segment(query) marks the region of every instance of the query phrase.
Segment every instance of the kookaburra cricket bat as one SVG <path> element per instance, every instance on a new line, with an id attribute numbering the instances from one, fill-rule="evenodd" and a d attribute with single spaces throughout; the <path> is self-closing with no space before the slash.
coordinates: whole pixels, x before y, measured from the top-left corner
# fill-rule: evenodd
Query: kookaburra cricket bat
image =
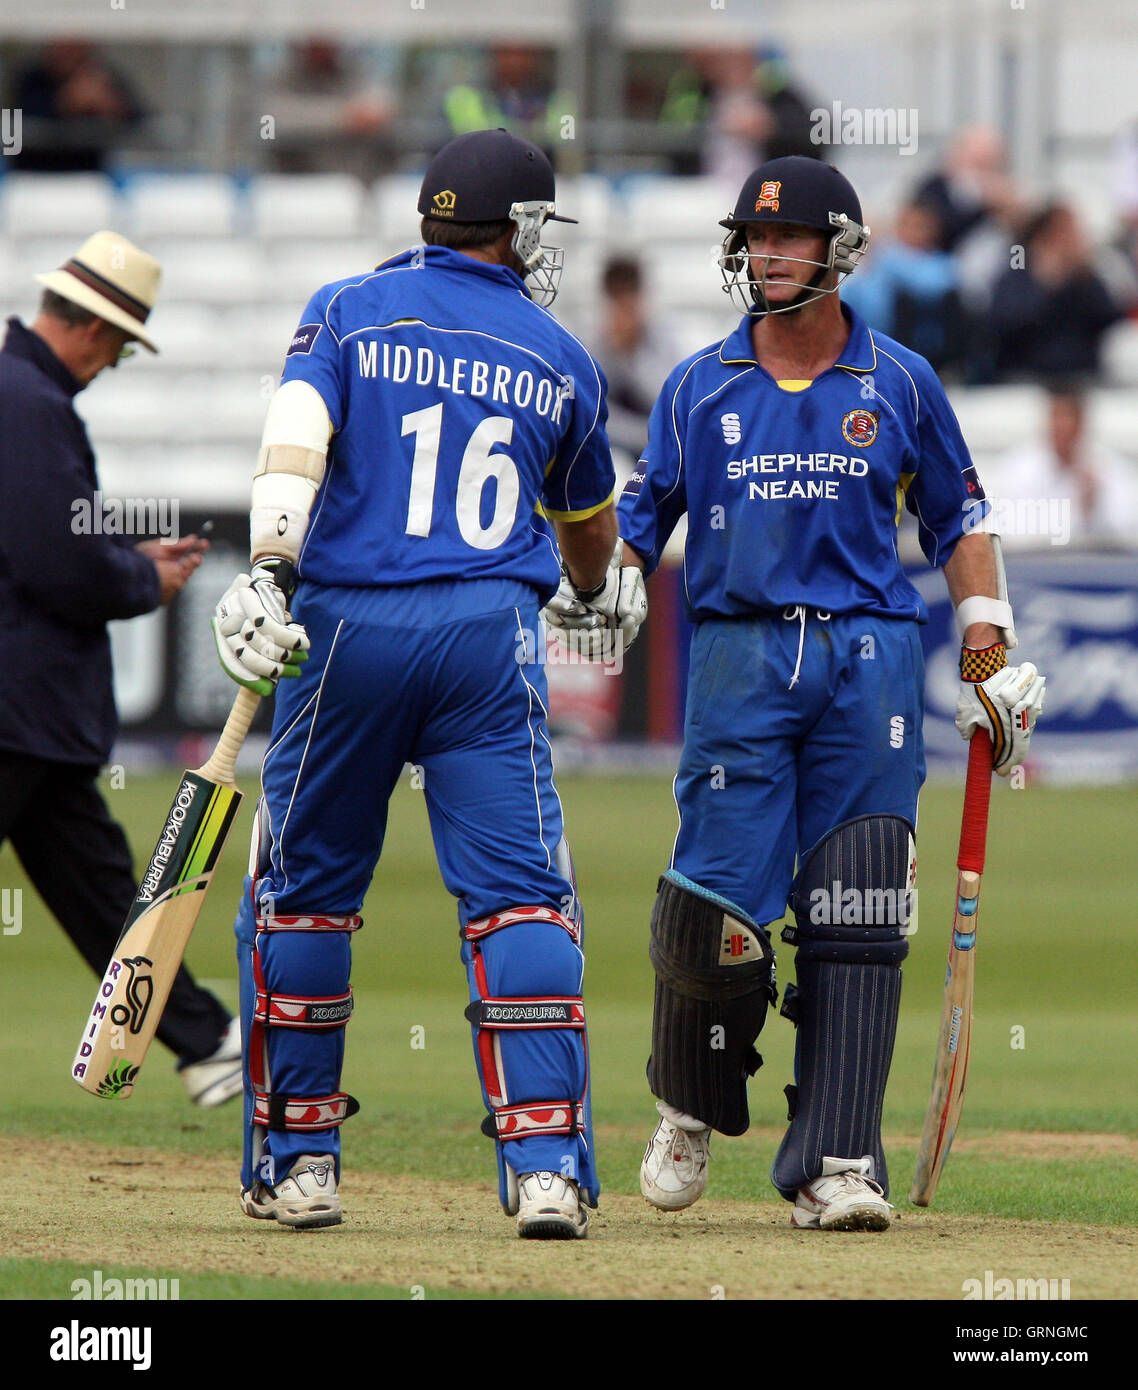
<path id="1" fill-rule="evenodd" d="M 242 796 L 234 784 L 235 761 L 261 698 L 245 688 L 240 689 L 213 754 L 201 768 L 184 772 L 159 838 L 150 857 L 86 1023 L 72 1067 L 72 1078 L 86 1091 L 104 1098 L 130 1095 L 163 1012 Z"/>
<path id="2" fill-rule="evenodd" d="M 934 1194 L 962 1112 L 969 1057 L 972 1019 L 976 935 L 981 877 L 984 869 L 993 757 L 991 739 L 981 730 L 971 740 L 957 864 L 958 872 L 956 908 L 949 951 L 943 1008 L 930 1099 L 926 1113 L 910 1200 L 917 1206 L 928 1206 Z"/>

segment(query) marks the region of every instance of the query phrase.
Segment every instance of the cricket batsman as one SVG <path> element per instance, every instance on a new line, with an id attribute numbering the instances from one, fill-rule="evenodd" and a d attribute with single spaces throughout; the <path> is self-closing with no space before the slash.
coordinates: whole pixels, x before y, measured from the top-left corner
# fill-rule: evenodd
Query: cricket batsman
<path id="1" fill-rule="evenodd" d="M 281 676 L 247 889 L 237 921 L 247 1068 L 242 1210 L 299 1229 L 339 1224 L 340 1126 L 359 1107 L 340 1082 L 351 1010 L 350 943 L 384 839 L 389 798 L 406 763 L 420 769 L 441 874 L 458 907 L 475 1055 L 498 1162 L 500 1200 L 523 1238 L 583 1238 L 599 1190 L 592 1139 L 582 974 L 582 919 L 546 735 L 546 680 L 539 658 L 540 609 L 565 574 L 594 610 L 633 632 L 645 613 L 643 581 L 635 567 L 620 568 L 602 373 L 586 350 L 544 310 L 556 292 L 562 253 L 541 243 L 543 224 L 556 216 L 553 169 L 538 147 L 498 129 L 458 137 L 430 162 L 419 197 L 423 245 L 318 291 L 304 311 L 267 416 L 251 504 L 251 567 L 222 598 L 213 621 L 222 663 L 235 681 L 267 694 Z M 383 930 L 421 932 L 420 922 L 390 922 Z"/>
<path id="2" fill-rule="evenodd" d="M 865 254 L 869 236 L 855 190 L 839 171 L 811 158 L 770 160 L 747 178 L 727 228 L 720 261 L 726 288 L 745 315 L 734 333 L 683 361 L 667 380 L 650 420 L 648 446 L 618 505 L 625 561 L 652 573 L 679 518 L 686 513 L 685 592 L 694 622 L 682 757 L 674 788 L 681 824 L 651 919 L 651 953 L 656 979 L 649 1081 L 660 1118 L 641 1167 L 641 1191 L 653 1206 L 672 1211 L 693 1204 L 705 1189 L 712 1131 L 734 1136 L 748 1129 L 747 1081 L 762 1061 L 753 1047 L 776 995 L 771 925 L 793 913 L 781 940 L 795 946 L 797 983 L 785 989 L 781 1012 L 797 1026 L 795 1082 L 786 1088 L 790 1123 L 770 1174 L 799 1228 L 884 1230 L 892 1220 L 880 1122 L 896 1027 L 913 881 L 918 792 L 924 779 L 922 624 L 928 611 L 902 570 L 895 537 L 903 504 L 916 516 L 924 555 L 945 574 L 962 642 L 957 726 L 965 740 L 985 728 L 1002 775 L 1024 761 L 1045 686 L 1032 664 L 1007 665 L 1016 637 L 991 510 L 942 387 L 925 359 L 867 328 L 839 299 L 838 288 Z M 580 620 L 567 585 L 550 607 L 563 627 Z"/>

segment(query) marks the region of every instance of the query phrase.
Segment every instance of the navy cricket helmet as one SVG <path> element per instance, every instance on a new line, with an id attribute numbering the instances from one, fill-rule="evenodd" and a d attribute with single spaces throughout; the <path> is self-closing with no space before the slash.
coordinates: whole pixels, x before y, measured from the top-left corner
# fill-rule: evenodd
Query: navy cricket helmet
<path id="1" fill-rule="evenodd" d="M 563 250 L 540 245 L 540 231 L 545 221 L 576 222 L 555 212 L 555 179 L 552 165 L 539 147 L 500 128 L 474 132 L 457 137 L 441 149 L 430 162 L 421 187 L 417 210 L 426 218 L 464 223 L 513 221 L 517 228 L 511 247 L 521 261 L 534 298 L 541 304 L 553 303 L 562 267 Z"/>
<path id="2" fill-rule="evenodd" d="M 832 166 L 806 156 L 788 156 L 767 161 L 750 175 L 743 185 L 733 213 L 719 223 L 728 230 L 719 260 L 724 280 L 723 290 L 746 312 L 762 314 L 790 311 L 834 291 L 859 264 L 867 248 L 871 230 L 863 224 L 860 201 L 848 179 Z M 765 297 L 765 263 L 761 279 L 752 279 L 745 229 L 751 224 L 772 222 L 794 224 L 816 229 L 829 237 L 826 261 L 778 257 L 817 267 L 816 272 L 793 300 L 772 310 Z M 821 284 L 830 270 L 838 270 L 840 277 L 833 287 L 822 289 Z"/>

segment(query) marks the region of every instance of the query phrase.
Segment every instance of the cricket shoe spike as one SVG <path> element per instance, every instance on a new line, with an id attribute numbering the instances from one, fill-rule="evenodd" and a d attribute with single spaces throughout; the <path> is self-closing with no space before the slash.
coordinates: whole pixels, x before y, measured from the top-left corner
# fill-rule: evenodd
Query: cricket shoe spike
<path id="1" fill-rule="evenodd" d="M 242 1052 L 240 1022 L 233 1017 L 214 1054 L 198 1061 L 181 1065 L 179 1071 L 191 1100 L 203 1108 L 216 1107 L 241 1094 L 243 1087 Z"/>
<path id="2" fill-rule="evenodd" d="M 640 1188 L 643 1195 L 653 1206 L 666 1211 L 681 1210 L 694 1204 L 702 1194 L 706 1185 L 710 1155 L 710 1128 L 659 1100 L 657 1109 L 661 1117 L 656 1130 L 647 1146 L 640 1170 Z"/>
<path id="3" fill-rule="evenodd" d="M 554 1172 L 545 1171 L 518 1175 L 517 1228 L 520 1238 L 559 1240 L 587 1237 L 588 1215 L 580 1200 L 577 1183 Z"/>
<path id="4" fill-rule="evenodd" d="M 335 1174 L 334 1156 L 325 1154 L 321 1156 L 301 1155 L 285 1179 L 273 1186 L 258 1182 L 241 1194 L 241 1206 L 245 1214 L 256 1219 L 274 1219 L 280 1224 L 297 1229 L 313 1229 L 341 1224 L 342 1213 Z"/>
<path id="5" fill-rule="evenodd" d="M 822 1175 L 799 1190 L 791 1216 L 792 1224 L 797 1228 L 848 1231 L 880 1231 L 889 1229 L 893 1207 L 885 1199 L 882 1188 L 869 1176 L 873 1166 L 871 1158 L 851 1159 L 824 1157 Z"/>

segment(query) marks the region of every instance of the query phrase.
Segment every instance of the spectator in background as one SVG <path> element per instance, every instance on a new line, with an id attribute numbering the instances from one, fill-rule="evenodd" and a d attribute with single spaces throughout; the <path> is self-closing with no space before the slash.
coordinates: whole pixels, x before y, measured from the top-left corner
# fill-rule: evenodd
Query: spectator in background
<path id="1" fill-rule="evenodd" d="M 129 82 L 98 56 L 89 41 L 74 39 L 59 39 L 46 46 L 41 56 L 20 72 L 16 80 L 13 105 L 23 112 L 23 148 L 13 161 L 19 169 L 43 172 L 106 172 L 110 155 L 121 138 L 141 121 L 144 114 L 139 100 Z"/>
<path id="2" fill-rule="evenodd" d="M 767 160 L 793 154 L 821 158 L 825 147 L 811 140 L 812 123 L 809 104 L 791 82 L 785 55 L 772 44 L 753 49 L 694 49 L 669 83 L 660 120 L 680 127 L 703 126 L 704 132 L 699 172 L 718 179 L 735 190 L 755 167 Z M 674 173 L 696 172 L 680 158 Z"/>
<path id="3" fill-rule="evenodd" d="M 1063 203 L 1050 203 L 1034 214 L 1022 230 L 1023 264 L 1006 269 L 993 288 L 988 317 L 992 341 L 995 380 L 1046 380 L 1075 376 L 1093 378 L 1099 375 L 1102 339 L 1108 328 L 1126 316 L 1128 306 L 1095 269 L 1091 246 L 1074 211 Z"/>
<path id="4" fill-rule="evenodd" d="M 914 192 L 913 201 L 931 207 L 936 213 L 940 229 L 939 243 L 942 250 L 956 253 L 970 235 L 990 225 L 1009 226 L 1020 213 L 1020 201 L 1014 183 L 1007 173 L 1003 141 L 995 131 L 978 126 L 961 129 L 952 143 L 943 167 L 924 180 Z"/>
<path id="5" fill-rule="evenodd" d="M 954 255 L 957 273 L 957 288 L 966 315 L 973 324 L 980 323 L 988 311 L 993 285 L 1008 265 L 1009 246 L 1016 239 L 1011 229 L 1024 214 L 1020 195 L 1007 170 L 1004 142 L 998 133 L 983 126 L 964 127 L 953 140 L 942 167 L 921 182 L 910 199 L 934 210 L 940 227 L 939 248 Z M 982 334 L 976 334 L 969 348 L 966 378 L 976 383 L 992 380 L 991 352 Z"/>
<path id="6" fill-rule="evenodd" d="M 787 55 L 777 44 L 763 44 L 756 51 L 755 80 L 760 97 L 771 115 L 772 123 L 761 151 L 761 162 L 792 155 L 821 158 L 825 147 L 812 138 L 813 121 L 811 113 L 812 105 L 792 81 Z"/>
<path id="7" fill-rule="evenodd" d="M 618 468 L 618 482 L 623 484 L 641 454 L 647 439 L 647 422 L 656 398 L 678 355 L 672 336 L 652 316 L 647 303 L 639 260 L 618 254 L 607 261 L 602 272 L 601 320 L 593 349 L 608 381 L 607 399 L 609 412 L 607 430 L 611 445 L 628 456 L 627 461 L 614 459 Z M 621 462 L 627 463 L 621 477 Z"/>
<path id="8" fill-rule="evenodd" d="M 940 247 L 941 229 L 935 208 L 915 201 L 903 207 L 896 220 L 892 238 L 871 249 L 865 270 L 845 288 L 845 299 L 878 331 L 899 341 L 927 359 L 940 374 L 960 365 L 966 352 L 968 330 L 957 286 L 957 267 L 954 258 Z"/>
<path id="9" fill-rule="evenodd" d="M 1132 547 L 1138 546 L 1138 464 L 1115 453 L 1093 437 L 1087 427 L 1087 389 L 1076 381 L 1056 381 L 1047 389 L 1046 438 L 1023 445 L 1007 454 L 999 464 L 997 494 L 1008 515 L 1000 517 L 1005 545 L 1045 546 L 1068 538 L 1076 542 Z"/>
<path id="10" fill-rule="evenodd" d="M 1120 248 L 1129 259 L 1132 265 L 1138 268 L 1138 120 L 1131 120 L 1116 136 L 1113 152 L 1113 189 L 1115 206 L 1120 225 L 1118 239 Z"/>
<path id="11" fill-rule="evenodd" d="M 478 130 L 503 128 L 540 146 L 549 154 L 559 140 L 562 117 L 575 114 L 576 105 L 569 94 L 555 91 L 547 59 L 541 50 L 524 44 L 498 44 L 490 51 L 488 77 L 482 86 L 466 83 L 452 87 L 445 96 L 444 109 L 450 133 L 455 137 Z"/>
<path id="12" fill-rule="evenodd" d="M 363 53 L 347 53 L 338 43 L 313 36 L 291 47 L 284 67 L 261 94 L 265 113 L 274 119 L 273 140 L 265 142 L 280 173 L 350 173 L 367 182 L 392 168 L 396 152 L 385 138 L 398 112 L 396 97 L 387 84 L 367 72 Z"/>

